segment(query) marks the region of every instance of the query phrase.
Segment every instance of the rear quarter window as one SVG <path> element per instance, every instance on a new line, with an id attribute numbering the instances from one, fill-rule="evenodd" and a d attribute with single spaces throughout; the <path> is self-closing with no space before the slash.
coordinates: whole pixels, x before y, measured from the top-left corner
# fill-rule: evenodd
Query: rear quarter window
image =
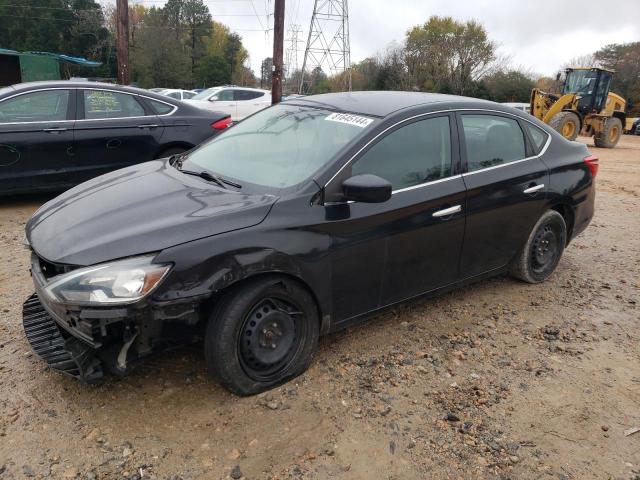
<path id="1" fill-rule="evenodd" d="M 172 111 L 174 107 L 171 105 L 161 102 L 149 99 L 147 99 L 148 103 L 149 103 L 156 114 L 160 115 L 167 114 Z"/>
<path id="2" fill-rule="evenodd" d="M 537 127 L 527 122 L 523 122 L 525 129 L 529 135 L 532 141 L 533 145 L 534 153 L 539 154 L 542 149 L 547 141 L 548 137 L 548 134 Z"/>

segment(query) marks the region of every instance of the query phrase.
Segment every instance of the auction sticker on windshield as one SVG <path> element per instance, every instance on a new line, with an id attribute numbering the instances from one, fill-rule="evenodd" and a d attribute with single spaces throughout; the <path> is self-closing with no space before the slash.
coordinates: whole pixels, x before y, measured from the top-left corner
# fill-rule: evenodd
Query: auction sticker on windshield
<path id="1" fill-rule="evenodd" d="M 362 128 L 366 127 L 374 120 L 369 118 L 361 116 L 343 113 L 332 113 L 325 118 L 325 120 L 333 121 L 347 124 L 356 126 Z"/>

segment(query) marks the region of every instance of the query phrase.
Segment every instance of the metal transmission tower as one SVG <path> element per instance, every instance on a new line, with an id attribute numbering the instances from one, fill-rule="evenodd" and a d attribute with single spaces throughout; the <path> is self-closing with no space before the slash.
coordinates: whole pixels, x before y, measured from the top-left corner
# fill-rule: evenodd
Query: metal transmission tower
<path id="1" fill-rule="evenodd" d="M 301 39 L 302 30 L 300 25 L 292 24 L 289 29 L 289 34 L 287 40 L 288 46 L 285 55 L 285 83 L 289 80 L 291 76 L 298 71 L 299 67 L 298 60 L 299 44 L 300 44 L 305 42 Z M 290 88 L 297 88 L 297 84 L 295 87 L 291 86 Z"/>
<path id="2" fill-rule="evenodd" d="M 348 9 L 348 0 L 315 0 L 303 65 L 299 88 L 299 94 L 308 94 L 318 68 L 327 67 L 329 75 L 342 75 L 343 85 L 343 90 L 351 91 L 350 43 L 349 36 Z"/>

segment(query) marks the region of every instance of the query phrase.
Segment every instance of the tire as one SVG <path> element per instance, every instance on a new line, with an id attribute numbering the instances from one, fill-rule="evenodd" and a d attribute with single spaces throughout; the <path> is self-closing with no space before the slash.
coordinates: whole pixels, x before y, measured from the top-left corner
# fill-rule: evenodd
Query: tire
<path id="1" fill-rule="evenodd" d="M 173 155 L 182 153 L 188 150 L 187 148 L 181 147 L 170 147 L 166 149 L 161 151 L 155 158 L 158 159 L 163 158 L 167 158 Z"/>
<path id="2" fill-rule="evenodd" d="M 614 148 L 617 144 L 622 134 L 622 123 L 620 119 L 615 117 L 611 117 L 606 120 L 602 131 L 594 136 L 594 142 L 597 147 L 604 148 Z"/>
<path id="3" fill-rule="evenodd" d="M 319 320 L 316 302 L 307 290 L 292 280 L 277 276 L 270 276 L 248 281 L 232 289 L 226 293 L 213 310 L 207 325 L 204 343 L 206 363 L 211 376 L 223 386 L 235 394 L 244 396 L 256 394 L 278 386 L 303 373 L 310 364 L 319 338 Z"/>
<path id="4" fill-rule="evenodd" d="M 575 113 L 569 112 L 560 112 L 553 117 L 550 122 L 550 126 L 568 140 L 573 141 L 577 138 L 580 130 L 580 119 Z"/>
<path id="5" fill-rule="evenodd" d="M 563 216 L 555 210 L 549 210 L 541 217 L 533 228 L 524 246 L 513 261 L 510 268 L 510 275 L 525 282 L 532 283 L 539 283 L 546 280 L 555 270 L 564 250 L 567 239 L 567 228 Z"/>

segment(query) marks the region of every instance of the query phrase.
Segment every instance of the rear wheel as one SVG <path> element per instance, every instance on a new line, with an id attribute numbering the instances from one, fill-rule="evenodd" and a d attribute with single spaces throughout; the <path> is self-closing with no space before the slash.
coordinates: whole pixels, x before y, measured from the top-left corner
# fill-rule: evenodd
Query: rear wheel
<path id="1" fill-rule="evenodd" d="M 554 271 L 563 253 L 567 237 L 567 229 L 565 221 L 561 214 L 554 210 L 550 210 L 545 213 L 535 225 L 524 246 L 510 267 L 510 274 L 514 277 L 529 283 L 538 283 L 547 279 Z"/>
<path id="2" fill-rule="evenodd" d="M 614 148 L 617 144 L 622 134 L 622 123 L 619 118 L 611 117 L 606 120 L 602 131 L 596 134 L 594 138 L 594 142 L 597 147 L 606 148 Z"/>
<path id="3" fill-rule="evenodd" d="M 250 281 L 234 288 L 224 296 L 213 311 L 207 327 L 205 338 L 205 355 L 208 369 L 213 378 L 229 390 L 240 395 L 252 395 L 275 387 L 299 375 L 307 369 L 311 361 L 319 336 L 319 320 L 315 301 L 305 289 L 294 281 L 276 276 L 272 276 Z"/>
<path id="4" fill-rule="evenodd" d="M 580 122 L 579 118 L 575 113 L 569 112 L 560 112 L 553 117 L 550 122 L 550 126 L 560 133 L 565 139 L 572 141 L 576 139 L 580 130 Z"/>

